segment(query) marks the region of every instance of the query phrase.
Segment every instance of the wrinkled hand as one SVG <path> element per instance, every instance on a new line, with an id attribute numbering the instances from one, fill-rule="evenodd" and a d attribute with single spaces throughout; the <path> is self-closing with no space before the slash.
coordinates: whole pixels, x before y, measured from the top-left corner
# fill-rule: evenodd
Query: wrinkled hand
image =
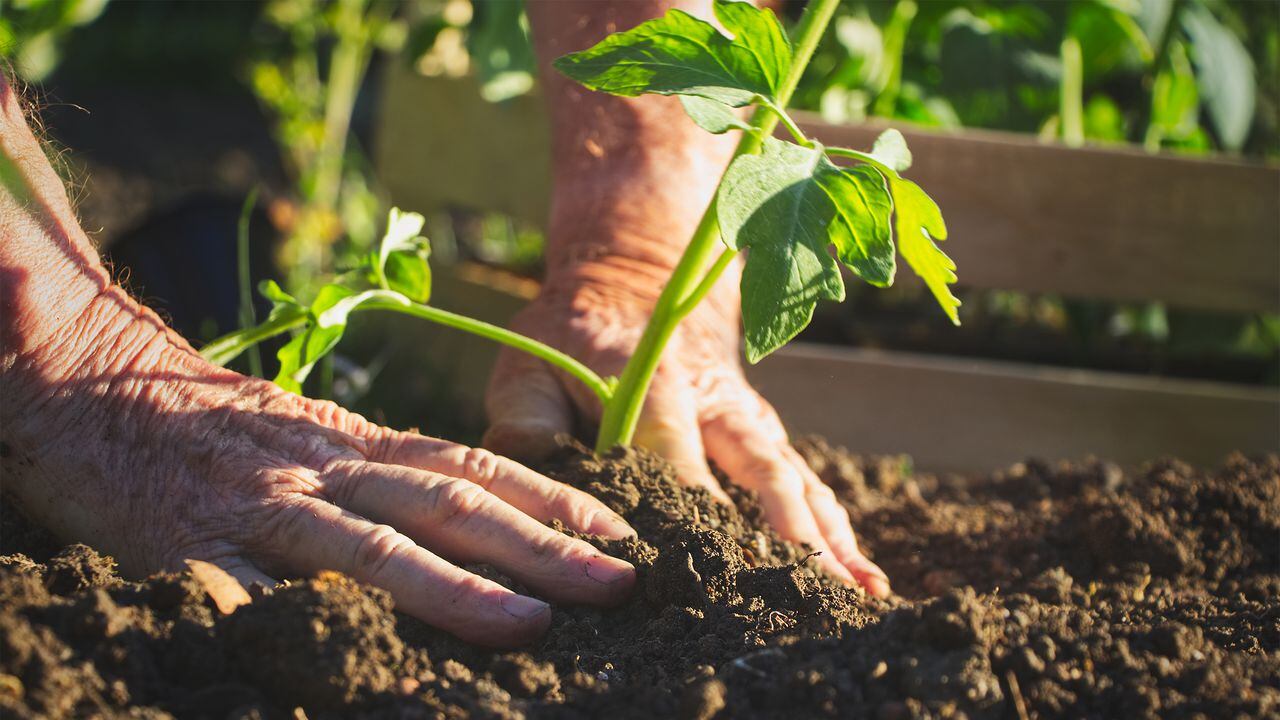
<path id="1" fill-rule="evenodd" d="M 51 526 L 62 538 L 87 541 L 117 557 L 127 575 L 181 568 L 185 557 L 214 562 L 245 583 L 330 569 L 389 590 L 400 609 L 470 641 L 498 646 L 528 642 L 544 632 L 552 616 L 548 605 L 468 572 L 452 563 L 485 562 L 552 599 L 606 605 L 623 600 L 634 583 L 634 568 L 541 524 L 554 518 L 579 531 L 617 537 L 632 534 L 625 522 L 595 499 L 491 453 L 375 425 L 330 403 L 310 400 L 206 363 L 148 312 L 129 312 L 129 300 L 113 288 L 96 300 L 59 343 L 19 357 L 5 371 L 3 468 L 6 488 L 34 518 Z"/>
<path id="2" fill-rule="evenodd" d="M 739 328 L 736 272 L 729 272 L 713 295 L 682 323 L 669 344 L 644 407 L 635 442 L 663 455 L 675 468 L 682 483 L 703 487 L 725 502 L 728 498 L 706 463 L 709 457 L 736 483 L 758 493 L 768 521 L 788 540 L 806 543 L 822 553 L 818 560 L 834 576 L 859 584 L 878 597 L 889 594 L 889 584 L 883 572 L 859 551 L 847 512 L 792 447 L 775 410 L 747 383 L 738 360 Z M 512 328 L 566 351 L 604 376 L 620 374 L 645 325 L 663 280 L 663 271 L 622 266 L 576 269 L 577 280 L 549 279 L 541 296 L 517 316 Z M 578 413 L 595 422 L 600 418 L 600 402 L 576 380 L 525 354 L 504 350 L 494 371 L 487 402 L 491 425 L 484 444 L 522 459 L 547 453 L 555 433 L 573 431 Z"/>

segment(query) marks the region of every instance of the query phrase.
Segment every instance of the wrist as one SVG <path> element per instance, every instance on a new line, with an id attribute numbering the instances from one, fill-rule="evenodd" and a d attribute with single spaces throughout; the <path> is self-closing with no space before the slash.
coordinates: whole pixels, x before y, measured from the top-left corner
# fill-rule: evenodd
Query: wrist
<path id="1" fill-rule="evenodd" d="M 162 356 L 176 351 L 175 342 L 158 317 L 135 302 L 120 288 L 111 286 L 89 301 L 76 315 L 40 344 L 21 353 L 8 354 L 0 371 L 0 388 L 6 398 L 3 414 L 5 438 L 34 443 L 63 436 L 65 428 L 78 424 L 80 415 L 104 404 L 121 404 L 121 398 L 134 394 L 130 387 L 161 363 Z M 119 407 L 109 412 L 122 413 L 127 409 Z"/>

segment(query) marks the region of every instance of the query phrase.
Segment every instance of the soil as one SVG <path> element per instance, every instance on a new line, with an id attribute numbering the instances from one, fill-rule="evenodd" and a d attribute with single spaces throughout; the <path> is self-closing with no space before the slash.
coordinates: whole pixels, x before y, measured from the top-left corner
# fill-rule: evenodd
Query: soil
<path id="1" fill-rule="evenodd" d="M 810 439 L 799 446 L 810 463 L 848 506 L 864 546 L 895 582 L 896 597 L 880 602 L 834 584 L 817 569 L 807 550 L 781 541 L 764 524 L 751 496 L 735 491 L 736 509 L 718 505 L 703 492 L 676 487 L 666 466 L 644 453 L 624 453 L 600 460 L 568 447 L 544 469 L 550 475 L 595 493 L 637 527 L 639 540 L 592 542 L 636 564 L 641 573 L 634 598 L 616 610 L 558 607 L 551 631 L 537 647 L 502 652 L 473 648 L 393 611 L 388 595 L 332 573 L 270 589 L 252 588 L 253 602 L 223 616 L 190 574 L 159 574 L 137 584 L 117 577 L 112 561 L 81 545 L 63 547 L 4 508 L 0 548 L 0 715 L 19 717 L 588 717 L 781 718 L 1280 717 L 1280 457 L 1229 459 L 1213 473 L 1164 460 L 1131 472 L 1101 461 L 1054 465 L 1030 462 L 984 478 L 940 478 L 912 473 L 901 458 L 860 458 Z"/>

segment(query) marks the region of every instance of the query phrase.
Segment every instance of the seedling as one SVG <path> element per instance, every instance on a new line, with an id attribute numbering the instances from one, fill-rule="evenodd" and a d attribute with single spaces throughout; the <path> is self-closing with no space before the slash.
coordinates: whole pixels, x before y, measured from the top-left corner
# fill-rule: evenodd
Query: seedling
<path id="1" fill-rule="evenodd" d="M 772 12 L 739 2 L 716 0 L 713 11 L 729 37 L 708 23 L 678 10 L 607 38 L 590 49 L 560 58 L 554 66 L 589 89 L 622 96 L 678 95 L 688 116 L 710 133 L 741 132 L 741 138 L 718 189 L 660 297 L 633 354 L 619 378 L 602 378 L 574 359 L 546 345 L 495 326 L 429 306 L 430 276 L 421 216 L 393 210 L 379 251 L 359 271 L 322 288 L 308 307 L 268 282 L 262 290 L 276 305 L 266 322 L 215 341 L 203 353 L 212 360 L 225 363 L 255 342 L 289 330 L 302 329 L 280 352 L 281 370 L 276 382 L 296 391 L 316 361 L 338 343 L 351 312 L 378 309 L 405 313 L 491 338 L 544 359 L 586 384 L 601 399 L 603 414 L 596 450 L 631 443 L 646 395 L 664 349 L 680 321 L 702 301 L 740 251 L 749 250 L 742 278 L 742 310 L 747 360 L 754 363 L 788 342 L 809 323 L 818 299 L 843 300 L 845 291 L 839 263 L 873 286 L 888 287 L 896 277 L 896 251 L 921 276 L 950 319 L 958 324 L 958 302 L 948 286 L 956 281 L 955 264 L 934 244 L 947 236 L 939 208 L 919 186 L 901 176 L 912 160 L 903 136 L 894 129 L 882 134 L 869 152 L 827 146 L 807 137 L 784 109 L 840 0 L 812 0 L 801 18 L 793 45 Z M 788 129 L 795 142 L 771 137 L 779 121 Z M 740 119 L 737 108 L 756 107 L 749 121 Z M 856 161 L 852 168 L 835 165 L 832 156 Z"/>

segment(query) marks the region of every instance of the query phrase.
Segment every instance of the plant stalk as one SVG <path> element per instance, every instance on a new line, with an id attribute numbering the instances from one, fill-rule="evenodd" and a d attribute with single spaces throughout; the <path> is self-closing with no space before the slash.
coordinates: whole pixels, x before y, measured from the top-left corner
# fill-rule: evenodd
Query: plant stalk
<path id="1" fill-rule="evenodd" d="M 872 111 L 874 115 L 884 117 L 893 117 L 901 87 L 901 80 L 906 36 L 918 10 L 915 0 L 900 0 L 895 7 L 885 32 L 884 55 L 890 62 L 884 77 L 884 84 L 874 103 Z"/>
<path id="2" fill-rule="evenodd" d="M 256 203 L 259 190 L 255 185 L 244 201 L 238 222 L 237 233 L 237 255 L 239 295 L 239 320 L 241 329 L 249 328 L 257 324 L 252 291 L 252 270 L 250 264 L 249 234 L 251 215 Z M 259 377 L 264 376 L 260 350 L 256 345 L 250 349 L 248 361 L 251 376 Z"/>
<path id="3" fill-rule="evenodd" d="M 1085 142 L 1083 111 L 1083 63 L 1081 47 L 1078 38 L 1069 34 L 1061 43 L 1062 79 L 1060 85 L 1060 111 L 1062 138 L 1065 144 L 1070 147 L 1082 147 Z"/>
<path id="4" fill-rule="evenodd" d="M 1163 138 L 1160 129 L 1153 125 L 1156 97 L 1155 92 L 1160 76 L 1166 72 L 1165 66 L 1170 64 L 1170 55 L 1185 0 L 1172 0 L 1165 23 L 1161 31 L 1150 68 L 1150 74 L 1145 80 L 1149 96 L 1147 105 L 1142 110 L 1137 128 L 1144 132 L 1144 145 L 1149 152 L 1158 152 Z"/>
<path id="5" fill-rule="evenodd" d="M 583 383 L 607 406 L 615 395 L 611 381 L 604 379 L 579 361 L 552 347 L 502 327 L 437 308 L 417 303 L 404 304 L 380 300 L 372 300 L 356 307 L 353 312 L 380 310 L 408 315 L 460 330 L 501 343 L 539 358 L 563 370 Z M 206 360 L 224 366 L 247 349 L 267 339 L 306 325 L 309 319 L 304 315 L 262 324 L 248 333 L 235 333 L 214 341 L 202 348 L 201 354 Z"/>
<path id="6" fill-rule="evenodd" d="M 715 201 L 713 197 L 655 306 L 653 314 L 622 374 L 615 389 L 613 402 L 606 402 L 596 445 L 597 452 L 604 452 L 617 445 L 628 445 L 633 439 L 646 396 L 664 349 L 679 323 L 709 291 L 737 254 L 734 250 L 726 249 L 709 269 L 708 264 L 720 241 Z M 777 93 L 776 105 L 779 110 L 784 110 L 841 0 L 810 0 L 796 28 L 793 62 Z M 732 158 L 759 152 L 765 137 L 771 135 L 782 114 L 766 107 L 756 109 L 749 123 L 757 130 L 744 132 Z"/>

